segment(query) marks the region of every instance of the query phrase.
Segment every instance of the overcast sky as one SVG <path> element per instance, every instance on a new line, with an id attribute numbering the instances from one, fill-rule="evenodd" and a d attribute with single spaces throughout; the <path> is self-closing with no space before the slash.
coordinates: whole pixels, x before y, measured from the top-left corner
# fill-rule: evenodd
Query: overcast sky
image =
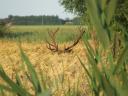
<path id="1" fill-rule="evenodd" d="M 60 0 L 0 0 L 0 18 L 4 18 L 8 16 L 9 15 L 18 15 L 22 16 L 29 15 L 57 15 L 61 18 L 72 18 L 73 16 L 73 14 L 70 14 L 64 11 L 66 10 L 60 5 L 58 1 Z"/>

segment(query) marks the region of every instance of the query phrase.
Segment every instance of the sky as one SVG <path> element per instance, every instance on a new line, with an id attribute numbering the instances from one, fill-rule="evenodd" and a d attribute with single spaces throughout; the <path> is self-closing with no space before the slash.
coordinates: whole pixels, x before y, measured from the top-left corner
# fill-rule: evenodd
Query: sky
<path id="1" fill-rule="evenodd" d="M 9 16 L 7 15 L 15 15 L 24 16 L 28 15 L 26 16 L 33 15 L 57 15 L 61 18 L 65 19 L 66 18 L 73 18 L 74 16 L 73 14 L 65 12 L 65 10 L 61 4 L 60 6 L 59 0 L 0 0 L 0 18 L 5 18 Z"/>

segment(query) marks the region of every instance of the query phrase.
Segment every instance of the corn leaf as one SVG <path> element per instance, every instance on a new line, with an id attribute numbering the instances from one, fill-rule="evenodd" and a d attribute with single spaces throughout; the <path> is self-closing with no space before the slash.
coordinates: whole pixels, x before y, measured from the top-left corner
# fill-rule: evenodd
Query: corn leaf
<path id="1" fill-rule="evenodd" d="M 40 93 L 41 93 L 42 90 L 40 84 L 38 77 L 35 70 L 32 65 L 28 58 L 21 48 L 20 47 L 21 56 L 23 60 L 23 63 L 24 61 L 26 65 L 30 75 L 33 85 L 35 89 L 35 92 Z"/>
<path id="2" fill-rule="evenodd" d="M 3 89 L 1 90 L 6 90 L 10 92 L 14 92 L 10 87 L 2 84 L 0 84 L 0 90 Z"/>
<path id="3" fill-rule="evenodd" d="M 126 46 L 119 57 L 119 58 L 116 65 L 113 73 L 115 74 L 120 68 L 127 59 L 128 57 L 128 45 L 126 45 Z"/>
<path id="4" fill-rule="evenodd" d="M 88 6 L 88 11 L 91 18 L 92 22 L 94 25 L 96 29 L 98 40 L 100 41 L 104 48 L 107 48 L 109 44 L 109 37 L 107 33 L 107 31 L 104 26 L 103 24 L 102 26 L 101 14 L 102 16 L 101 8 L 100 10 L 97 4 L 96 0 L 88 0 L 88 4 L 87 8 Z"/>
<path id="5" fill-rule="evenodd" d="M 89 77 L 92 81 L 92 77 L 88 70 L 85 66 L 84 64 L 79 57 L 78 58 L 80 62 L 80 63 Z"/>
<path id="6" fill-rule="evenodd" d="M 26 90 L 19 86 L 15 83 L 7 76 L 2 67 L 1 65 L 0 67 L 0 75 L 3 80 L 9 85 L 14 92 L 20 94 L 22 96 L 31 96 Z M 4 87 L 3 86 L 3 88 L 4 88 Z"/>
<path id="7" fill-rule="evenodd" d="M 106 13 L 107 17 L 106 15 L 107 24 L 109 25 L 115 11 L 116 6 L 117 2 L 117 0 L 109 0 L 107 4 L 107 9 Z"/>
<path id="8" fill-rule="evenodd" d="M 117 93 L 115 88 L 114 88 L 110 82 L 106 77 L 107 76 L 103 76 L 102 74 L 102 87 L 104 90 L 106 94 L 106 96 L 117 96 L 117 94 L 115 93 Z"/>

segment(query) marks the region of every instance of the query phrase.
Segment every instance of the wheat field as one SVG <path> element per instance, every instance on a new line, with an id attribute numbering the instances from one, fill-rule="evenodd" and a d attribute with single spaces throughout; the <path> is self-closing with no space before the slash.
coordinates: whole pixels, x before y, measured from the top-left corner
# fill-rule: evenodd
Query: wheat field
<path id="1" fill-rule="evenodd" d="M 25 53 L 29 58 L 34 67 L 39 75 L 40 78 L 42 73 L 45 78 L 45 83 L 47 83 L 51 88 L 52 92 L 54 95 L 55 96 L 64 96 L 64 93 L 68 92 L 68 91 L 73 89 L 76 88 L 77 84 L 79 85 L 78 88 L 79 86 L 78 91 L 81 93 L 79 94 L 88 95 L 90 94 L 89 88 L 87 81 L 88 80 L 86 74 L 85 74 L 83 69 L 78 58 L 79 56 L 83 62 L 83 63 L 87 64 L 87 62 L 84 45 L 81 41 L 77 46 L 74 47 L 72 52 L 70 53 L 54 53 L 47 49 L 46 44 L 45 42 L 21 42 L 21 46 Z M 15 81 L 15 72 L 17 72 L 19 74 L 25 88 L 29 90 L 30 92 L 34 94 L 33 91 L 32 85 L 29 82 L 28 77 L 27 79 L 26 74 L 27 72 L 25 67 L 24 69 L 23 63 L 21 59 L 19 48 L 19 44 L 17 41 L 13 40 L 9 40 L 1 39 L 0 42 L 0 63 L 3 67 L 5 71 L 11 79 Z M 5 82 L 2 79 L 1 78 L 1 83 Z M 63 47 L 64 45 L 62 44 L 58 44 Z M 14 95 L 13 93 L 12 96 Z M 79 80 L 79 84 L 78 83 Z"/>

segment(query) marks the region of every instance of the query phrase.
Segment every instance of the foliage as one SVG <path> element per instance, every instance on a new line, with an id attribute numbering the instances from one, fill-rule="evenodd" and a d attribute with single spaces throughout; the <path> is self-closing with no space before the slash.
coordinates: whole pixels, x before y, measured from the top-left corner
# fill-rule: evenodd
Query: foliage
<path id="1" fill-rule="evenodd" d="M 125 35 L 124 35 L 126 43 L 128 40 L 128 5 L 127 7 L 128 3 L 128 0 L 118 0 L 118 6 L 115 13 L 115 18 L 114 19 L 116 23 L 115 22 L 115 26 L 114 24 L 116 30 L 120 32 L 121 31 L 125 31 Z"/>
<path id="2" fill-rule="evenodd" d="M 86 8 L 87 4 L 87 1 L 85 0 L 59 0 L 60 4 L 64 6 L 65 10 L 68 12 L 70 12 L 78 16 L 80 16 L 80 19 L 82 16 L 82 20 L 81 18 L 79 22 L 83 23 L 81 24 L 86 24 L 84 23 L 88 21 L 87 6 Z M 85 22 L 83 22 L 84 19 Z"/>
<path id="3" fill-rule="evenodd" d="M 81 16 L 81 15 L 85 14 L 86 10 L 87 12 L 86 5 L 86 0 L 60 0 L 60 4 L 64 6 L 66 10 L 67 11 Z"/>
<path id="4" fill-rule="evenodd" d="M 2 37 L 4 33 L 8 31 L 8 28 L 5 23 L 1 22 L 0 25 L 0 36 Z"/>
<path id="5" fill-rule="evenodd" d="M 128 32 L 128 29 L 127 27 L 128 25 L 128 8 L 127 4 L 128 6 L 128 1 L 126 0 L 118 0 L 118 5 L 116 6 L 118 6 L 115 13 L 115 20 L 121 25 L 125 27 L 123 28 L 126 28 Z"/>
<path id="6" fill-rule="evenodd" d="M 84 21 L 87 22 L 89 18 L 88 17 L 88 12 L 87 7 L 88 3 L 87 0 L 60 0 L 60 4 L 64 6 L 65 9 L 69 12 L 73 13 L 77 15 L 82 16 L 83 19 L 84 17 Z M 118 7 L 116 9 L 116 13 L 114 17 L 115 17 L 114 20 L 119 24 L 124 25 L 125 29 L 128 25 L 128 5 L 127 7 L 128 3 L 128 0 L 118 0 L 117 5 Z M 104 0 L 108 2 L 110 1 L 108 0 Z M 98 1 L 101 2 L 102 2 L 102 0 Z M 111 10 L 110 8 L 109 10 Z"/>
<path id="7" fill-rule="evenodd" d="M 113 52 L 112 47 L 115 43 L 114 39 L 111 38 L 113 38 L 112 32 L 114 32 L 113 34 L 115 34 L 117 33 L 112 30 L 111 29 L 110 23 L 114 14 L 114 9 L 115 11 L 116 7 L 117 0 L 102 1 L 98 0 L 88 0 L 88 5 L 87 7 L 89 11 L 90 19 L 91 19 L 93 24 L 95 27 L 97 35 L 96 34 L 94 41 L 100 45 L 94 48 L 90 45 L 89 41 L 87 40 L 84 41 L 86 48 L 87 52 L 86 52 L 89 64 L 89 69 L 87 68 L 86 67 L 83 62 L 79 59 L 84 69 L 90 80 L 90 86 L 92 89 L 94 95 L 97 96 L 127 96 L 128 92 L 128 76 L 128 65 L 127 67 L 128 61 L 127 63 L 128 57 L 128 45 L 126 42 L 122 49 L 121 47 L 121 49 L 118 50 L 118 55 L 117 53 L 115 58 L 113 55 Z M 122 32 L 122 34 L 125 34 L 125 32 Z M 119 48 L 119 45 L 118 47 L 115 48 Z M 94 16 L 95 14 L 95 18 Z"/>

